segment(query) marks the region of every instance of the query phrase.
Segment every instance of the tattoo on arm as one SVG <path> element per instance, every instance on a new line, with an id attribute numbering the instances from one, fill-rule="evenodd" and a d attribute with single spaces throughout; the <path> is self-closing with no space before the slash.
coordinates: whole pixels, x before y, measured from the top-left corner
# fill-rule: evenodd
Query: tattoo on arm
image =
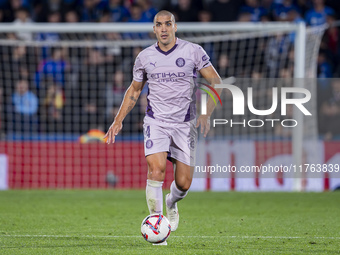
<path id="1" fill-rule="evenodd" d="M 135 102 L 137 102 L 137 100 L 132 96 L 130 96 L 130 99 Z"/>
<path id="2" fill-rule="evenodd" d="M 132 110 L 133 106 L 131 104 L 126 111 L 126 115 Z"/>
<path id="3" fill-rule="evenodd" d="M 126 111 L 126 115 L 132 110 L 135 105 L 137 101 L 137 99 L 136 99 L 132 96 L 128 97 L 133 101 L 131 102 L 130 103 L 130 104 L 127 109 Z"/>

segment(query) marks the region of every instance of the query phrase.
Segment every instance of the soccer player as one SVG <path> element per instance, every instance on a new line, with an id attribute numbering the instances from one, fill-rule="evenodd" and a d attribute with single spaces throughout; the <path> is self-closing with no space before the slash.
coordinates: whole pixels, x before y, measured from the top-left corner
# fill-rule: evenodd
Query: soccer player
<path id="1" fill-rule="evenodd" d="M 151 214 L 163 212 L 163 200 L 162 187 L 165 176 L 166 160 L 170 159 L 173 164 L 175 175 L 170 188 L 170 192 L 166 197 L 167 218 L 170 222 L 172 232 L 178 228 L 179 217 L 177 203 L 186 196 L 191 184 L 193 176 L 195 148 L 197 137 L 197 127 L 201 126 L 201 132 L 206 136 L 210 128 L 210 116 L 214 109 L 215 105 L 212 99 L 208 100 L 206 115 L 202 115 L 196 120 L 196 109 L 195 92 L 197 88 L 193 80 L 197 75 L 197 71 L 212 85 L 221 83 L 221 79 L 209 61 L 209 57 L 203 49 L 198 45 L 176 38 L 177 25 L 173 14 L 164 10 L 157 13 L 154 19 L 153 29 L 158 41 L 154 44 L 140 52 L 135 61 L 133 72 L 133 80 L 126 92 L 118 113 L 105 136 L 108 144 L 114 143 L 115 137 L 123 127 L 122 123 L 125 117 L 135 105 L 146 81 L 147 81 L 149 90 L 147 98 L 148 103 L 144 120 L 144 147 L 148 168 L 146 194 L 147 205 Z M 217 89 L 217 93 L 221 93 L 221 89 Z"/>

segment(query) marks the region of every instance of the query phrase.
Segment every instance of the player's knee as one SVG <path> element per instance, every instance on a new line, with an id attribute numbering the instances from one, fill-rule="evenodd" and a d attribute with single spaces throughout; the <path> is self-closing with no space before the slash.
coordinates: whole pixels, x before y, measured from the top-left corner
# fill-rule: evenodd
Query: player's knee
<path id="1" fill-rule="evenodd" d="M 156 181 L 163 181 L 165 177 L 165 173 L 161 171 L 149 171 L 148 178 L 148 179 Z"/>
<path id="2" fill-rule="evenodd" d="M 190 184 L 186 184 L 182 185 L 177 185 L 177 188 L 182 191 L 185 192 L 189 190 L 190 186 Z"/>
<path id="3" fill-rule="evenodd" d="M 159 181 L 163 181 L 165 176 L 165 167 L 160 164 L 156 163 L 158 162 L 153 162 L 148 165 L 148 179 Z"/>
<path id="4" fill-rule="evenodd" d="M 191 181 L 193 181 L 189 178 L 180 178 L 180 180 L 176 181 L 176 185 L 178 189 L 184 192 L 188 191 L 191 185 Z"/>

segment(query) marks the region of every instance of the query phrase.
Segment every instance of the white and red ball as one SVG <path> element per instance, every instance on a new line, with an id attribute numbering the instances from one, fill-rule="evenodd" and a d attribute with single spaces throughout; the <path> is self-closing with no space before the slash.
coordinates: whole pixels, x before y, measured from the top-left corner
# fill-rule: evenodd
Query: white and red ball
<path id="1" fill-rule="evenodd" d="M 142 221 L 141 228 L 141 233 L 145 240 L 151 243 L 160 243 L 165 241 L 169 236 L 171 232 L 171 227 L 169 222 L 167 218 L 164 216 L 160 214 L 153 214 L 148 216 Z"/>

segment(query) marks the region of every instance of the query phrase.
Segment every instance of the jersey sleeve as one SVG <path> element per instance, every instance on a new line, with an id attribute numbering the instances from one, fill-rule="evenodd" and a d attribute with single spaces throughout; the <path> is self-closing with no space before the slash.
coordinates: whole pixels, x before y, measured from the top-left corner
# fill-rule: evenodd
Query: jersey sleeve
<path id="1" fill-rule="evenodd" d="M 133 80 L 138 81 L 136 82 L 141 82 L 143 81 L 144 73 L 145 75 L 145 70 L 143 66 L 139 55 L 136 58 L 135 63 L 133 69 Z"/>
<path id="2" fill-rule="evenodd" d="M 207 67 L 211 65 L 210 58 L 203 48 L 201 46 L 197 45 L 195 45 L 195 67 L 196 67 L 198 71 L 202 69 L 203 68 Z"/>

